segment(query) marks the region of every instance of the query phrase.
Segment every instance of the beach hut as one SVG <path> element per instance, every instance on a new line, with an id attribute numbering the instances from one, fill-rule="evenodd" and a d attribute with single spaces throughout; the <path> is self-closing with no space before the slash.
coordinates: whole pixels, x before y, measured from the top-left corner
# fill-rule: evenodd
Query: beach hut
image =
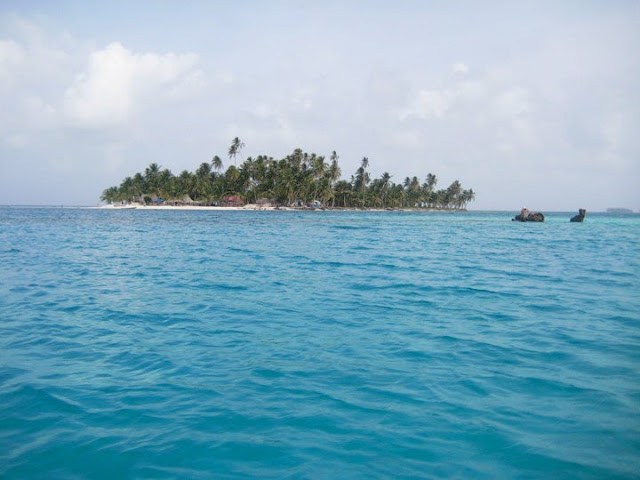
<path id="1" fill-rule="evenodd" d="M 176 199 L 172 202 L 175 206 L 190 206 L 197 205 L 197 201 L 196 203 L 189 195 L 185 194 L 183 197 Z"/>
<path id="2" fill-rule="evenodd" d="M 226 207 L 240 207 L 244 206 L 244 203 L 242 199 L 239 195 L 230 195 L 224 197 L 221 202 L 221 206 Z"/>

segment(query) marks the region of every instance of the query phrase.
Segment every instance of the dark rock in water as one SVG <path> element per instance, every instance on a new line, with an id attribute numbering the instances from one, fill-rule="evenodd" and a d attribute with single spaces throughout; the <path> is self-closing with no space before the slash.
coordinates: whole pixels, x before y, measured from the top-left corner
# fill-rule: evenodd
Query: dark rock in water
<path id="1" fill-rule="evenodd" d="M 583 222 L 584 218 L 586 215 L 586 210 L 584 209 L 579 209 L 578 215 L 576 215 L 570 219 L 570 222 Z"/>
<path id="2" fill-rule="evenodd" d="M 531 212 L 526 215 L 520 214 L 519 214 L 511 220 L 513 221 L 530 222 L 544 222 L 544 218 L 545 218 L 543 214 L 539 212 Z"/>

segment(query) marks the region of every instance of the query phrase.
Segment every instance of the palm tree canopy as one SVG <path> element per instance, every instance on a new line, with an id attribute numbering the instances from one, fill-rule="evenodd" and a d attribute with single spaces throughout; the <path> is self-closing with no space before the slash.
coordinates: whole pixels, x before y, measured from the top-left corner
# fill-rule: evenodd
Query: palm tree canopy
<path id="1" fill-rule="evenodd" d="M 156 163 L 152 163 L 142 171 L 123 179 L 120 185 L 105 189 L 100 196 L 107 203 L 139 201 L 142 195 L 156 195 L 162 198 L 179 200 L 188 197 L 198 202 L 207 203 L 221 200 L 227 195 L 239 195 L 249 203 L 260 198 L 270 198 L 280 205 L 289 205 L 299 199 L 306 203 L 321 199 L 323 205 L 341 207 L 412 207 L 465 208 L 467 204 L 475 199 L 475 191 L 464 189 L 457 179 L 448 188 L 435 191 L 438 178 L 432 173 L 426 174 L 425 182 L 421 184 L 417 176 L 407 177 L 400 183 L 395 184 L 390 173 L 385 171 L 379 178 L 373 179 L 368 170 L 370 160 L 365 156 L 349 181 L 341 179 L 341 172 L 336 151 L 332 151 L 327 164 L 324 156 L 306 152 L 299 148 L 283 158 L 275 159 L 267 155 L 258 155 L 255 159 L 249 156 L 240 166 L 236 166 L 236 157 L 245 144 L 236 136 L 229 147 L 229 155 L 235 162 L 224 171 L 221 158 L 216 154 L 209 162 L 201 163 L 193 173 L 183 170 L 178 176 L 174 176 L 169 169 L 163 169 Z"/>
<path id="2" fill-rule="evenodd" d="M 229 149 L 228 153 L 230 157 L 235 157 L 245 145 L 244 144 L 239 138 L 240 137 L 235 137 L 232 141 L 232 143 Z"/>
<path id="3" fill-rule="evenodd" d="M 218 155 L 216 155 L 212 158 L 211 163 L 212 167 L 217 171 L 220 171 L 223 167 L 223 163 L 221 159 Z"/>

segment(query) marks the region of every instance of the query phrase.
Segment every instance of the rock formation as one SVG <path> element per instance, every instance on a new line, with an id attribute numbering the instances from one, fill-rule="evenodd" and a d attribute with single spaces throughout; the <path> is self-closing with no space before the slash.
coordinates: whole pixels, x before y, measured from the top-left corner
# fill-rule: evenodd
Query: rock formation
<path id="1" fill-rule="evenodd" d="M 543 214 L 539 212 L 526 212 L 519 214 L 512 219 L 512 221 L 531 222 L 544 222 L 544 218 L 545 218 Z"/>
<path id="2" fill-rule="evenodd" d="M 570 220 L 570 222 L 583 222 L 584 219 L 586 215 L 586 210 L 584 209 L 579 209 L 578 215 L 573 216 Z"/>

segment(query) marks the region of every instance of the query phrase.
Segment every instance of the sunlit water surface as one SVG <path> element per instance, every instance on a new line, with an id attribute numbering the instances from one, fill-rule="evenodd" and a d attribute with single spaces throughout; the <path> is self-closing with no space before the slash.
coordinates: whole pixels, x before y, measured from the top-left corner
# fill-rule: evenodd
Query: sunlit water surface
<path id="1" fill-rule="evenodd" d="M 510 222 L 511 213 L 207 212 L 74 209 L 0 208 L 0 478 L 126 478 L 638 478 L 640 467 L 640 216 L 588 215 L 584 224 L 569 224 L 570 214 L 548 215 L 544 224 Z"/>

